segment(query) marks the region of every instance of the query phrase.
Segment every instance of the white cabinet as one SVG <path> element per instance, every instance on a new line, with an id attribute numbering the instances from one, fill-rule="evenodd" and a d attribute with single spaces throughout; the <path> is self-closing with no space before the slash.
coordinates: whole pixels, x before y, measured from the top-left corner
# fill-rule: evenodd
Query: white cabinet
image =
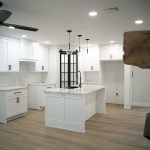
<path id="1" fill-rule="evenodd" d="M 45 105 L 45 99 L 46 99 L 44 91 L 50 88 L 54 88 L 55 86 L 55 84 L 44 84 L 40 83 L 42 84 L 33 84 L 29 85 L 29 108 L 36 109 L 42 109 Z"/>
<path id="2" fill-rule="evenodd" d="M 7 71 L 8 70 L 7 65 L 7 42 L 3 41 L 0 41 L 0 71 Z"/>
<path id="3" fill-rule="evenodd" d="M 33 48 L 33 44 L 25 42 L 21 42 L 20 45 L 20 59 L 25 60 L 23 59 L 28 60 L 36 59 L 34 57 Z"/>
<path id="4" fill-rule="evenodd" d="M 83 71 L 99 71 L 99 47 L 89 47 L 88 51 L 88 55 L 86 50 L 85 48 L 82 56 L 83 60 L 83 61 L 82 65 L 83 63 Z"/>
<path id="5" fill-rule="evenodd" d="M 36 66 L 32 67 L 32 71 L 37 72 L 48 72 L 48 47 L 41 45 L 34 45 L 33 50 L 34 56 L 36 57 L 38 61 L 36 63 L 35 61 L 35 65 Z"/>
<path id="6" fill-rule="evenodd" d="M 100 60 L 104 61 L 107 60 L 105 61 L 110 60 L 122 60 L 123 55 L 123 51 L 122 44 L 111 44 L 107 45 L 101 45 L 100 48 Z"/>
<path id="7" fill-rule="evenodd" d="M 3 72 L 18 72 L 19 70 L 19 43 L 15 41 L 0 41 L 0 71 Z"/>
<path id="8" fill-rule="evenodd" d="M 24 115 L 27 111 L 27 90 L 25 87 L 24 89 L 20 89 L 14 90 L 16 89 L 6 90 L 0 90 L 0 100 L 1 98 L 0 105 L 0 122 L 5 123 L 9 120 L 14 119 L 12 118 L 17 118 L 19 116 Z"/>
<path id="9" fill-rule="evenodd" d="M 19 72 L 19 43 L 18 42 L 10 41 L 8 43 L 8 56 L 7 63 L 9 72 L 10 71 Z"/>

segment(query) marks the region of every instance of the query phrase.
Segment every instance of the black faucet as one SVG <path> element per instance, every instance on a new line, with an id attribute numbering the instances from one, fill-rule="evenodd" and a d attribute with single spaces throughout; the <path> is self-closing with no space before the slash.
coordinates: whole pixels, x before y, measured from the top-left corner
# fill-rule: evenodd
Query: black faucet
<path id="1" fill-rule="evenodd" d="M 81 82 L 81 71 L 78 71 L 78 72 L 80 75 L 80 80 L 79 87 L 81 88 L 82 87 Z"/>

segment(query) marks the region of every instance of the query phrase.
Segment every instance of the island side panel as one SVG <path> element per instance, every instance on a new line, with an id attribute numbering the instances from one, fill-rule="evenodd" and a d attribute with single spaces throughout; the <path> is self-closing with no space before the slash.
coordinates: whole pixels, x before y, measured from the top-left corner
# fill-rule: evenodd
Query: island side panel
<path id="1" fill-rule="evenodd" d="M 85 108 L 85 104 L 84 97 L 83 95 L 71 94 L 66 94 L 65 97 L 65 128 L 69 130 L 80 132 L 85 132 L 85 123 L 84 118 Z"/>
<path id="2" fill-rule="evenodd" d="M 100 113 L 105 114 L 106 112 L 106 88 L 103 88 L 96 91 L 96 113 Z"/>
<path id="3" fill-rule="evenodd" d="M 48 127 L 53 127 L 60 128 L 64 129 L 65 128 L 64 117 L 65 119 L 64 115 L 64 111 L 65 105 L 64 107 L 65 102 L 64 98 L 61 93 L 47 93 L 46 96 L 45 114 L 45 126 Z"/>
<path id="4" fill-rule="evenodd" d="M 85 121 L 89 119 L 91 117 L 96 113 L 96 92 L 91 92 L 93 93 L 86 94 L 85 97 Z"/>

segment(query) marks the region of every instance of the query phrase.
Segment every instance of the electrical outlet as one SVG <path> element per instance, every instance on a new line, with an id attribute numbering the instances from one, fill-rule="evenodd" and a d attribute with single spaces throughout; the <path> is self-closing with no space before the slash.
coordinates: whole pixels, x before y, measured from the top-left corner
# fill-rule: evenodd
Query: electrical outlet
<path id="1" fill-rule="evenodd" d="M 119 96 L 119 93 L 116 93 L 116 96 Z"/>

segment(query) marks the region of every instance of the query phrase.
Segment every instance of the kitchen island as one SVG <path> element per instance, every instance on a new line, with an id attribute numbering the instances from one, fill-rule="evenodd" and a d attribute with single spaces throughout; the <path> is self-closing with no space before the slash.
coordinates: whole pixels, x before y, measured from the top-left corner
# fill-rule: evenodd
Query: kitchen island
<path id="1" fill-rule="evenodd" d="M 87 87 L 73 89 L 55 88 L 49 89 L 45 91 L 46 96 L 45 113 L 45 126 L 48 127 L 53 127 L 74 131 L 81 132 L 85 132 L 85 121 L 89 119 L 91 117 L 96 113 L 100 113 L 105 114 L 106 110 L 106 96 L 105 87 L 103 86 L 104 87 L 99 87 L 85 88 Z"/>

